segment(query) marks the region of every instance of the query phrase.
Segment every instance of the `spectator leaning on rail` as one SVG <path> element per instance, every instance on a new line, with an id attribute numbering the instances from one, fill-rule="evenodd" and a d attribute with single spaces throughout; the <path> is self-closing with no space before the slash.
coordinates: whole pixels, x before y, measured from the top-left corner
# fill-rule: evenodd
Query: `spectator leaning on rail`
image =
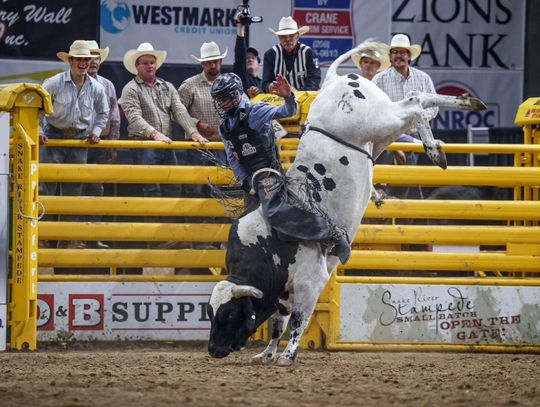
<path id="1" fill-rule="evenodd" d="M 182 126 L 186 133 L 194 139 L 198 139 L 202 137 L 198 132 L 185 107 L 182 103 L 175 88 L 172 84 L 157 76 L 157 71 L 165 61 L 168 52 L 161 50 L 155 50 L 152 44 L 146 42 L 140 44 L 137 48 L 129 50 L 125 53 L 123 61 L 126 69 L 136 76 L 124 86 L 119 103 L 123 110 L 128 121 L 128 136 L 135 139 L 160 141 L 171 144 L 172 120 L 176 121 Z M 134 164 L 155 165 L 166 165 L 175 166 L 178 162 L 174 149 L 153 149 L 144 148 L 132 150 Z M 149 197 L 180 197 L 180 185 L 170 184 L 165 185 L 153 184 L 144 184 L 143 189 L 143 195 Z M 166 242 L 160 245 L 148 244 L 149 247 L 169 248 L 174 242 Z M 158 219 L 147 217 L 146 221 L 155 221 Z"/>
<path id="2" fill-rule="evenodd" d="M 391 67 L 375 75 L 372 81 L 387 94 L 392 101 L 398 101 L 404 99 L 409 92 L 413 91 L 417 91 L 429 93 L 436 93 L 433 82 L 428 74 L 410 66 L 411 62 L 420 56 L 422 50 L 420 45 L 416 44 L 411 45 L 409 37 L 405 34 L 395 34 L 392 38 L 390 45 L 386 47 L 391 63 Z M 419 159 L 416 153 L 409 153 L 395 152 L 394 156 L 398 164 L 404 164 L 415 165 Z M 416 128 L 411 128 L 406 134 L 402 134 L 397 141 L 402 142 L 420 143 L 420 139 Z M 387 193 L 400 198 L 404 198 L 408 196 L 409 188 L 394 187 Z M 438 113 L 438 107 L 424 109 L 428 120 L 432 120 Z"/>
<path id="3" fill-rule="evenodd" d="M 245 35 L 246 27 L 241 21 L 242 13 L 238 12 L 236 16 L 237 32 L 234 57 L 233 72 L 241 78 L 243 85 L 244 92 L 251 98 L 252 98 L 261 92 L 262 80 L 259 76 L 260 64 L 261 61 L 257 50 L 251 47 L 247 47 Z"/>
<path id="4" fill-rule="evenodd" d="M 282 17 L 279 23 L 279 29 L 275 31 L 269 28 L 271 32 L 278 36 L 280 44 L 274 46 L 265 52 L 264 56 L 262 88 L 263 92 L 274 92 L 275 82 L 277 75 L 281 75 L 288 79 L 294 90 L 318 90 L 321 82 L 321 71 L 312 49 L 306 45 L 299 42 L 300 36 L 309 31 L 309 27 L 305 26 L 299 28 L 295 20 L 290 17 Z"/>
<path id="5" fill-rule="evenodd" d="M 102 84 L 105 90 L 108 99 L 109 109 L 108 121 L 100 136 L 101 139 L 118 140 L 120 136 L 120 117 L 115 87 L 111 81 L 98 74 L 100 66 L 106 59 L 109 53 L 109 47 L 101 49 L 95 40 L 87 41 L 93 57 L 89 65 L 88 74 Z M 90 148 L 88 152 L 87 164 L 97 164 L 114 163 L 116 160 L 116 150 L 111 148 Z M 104 196 L 104 187 L 103 183 L 88 183 L 83 185 L 83 195 L 90 196 Z M 110 247 L 101 241 L 89 242 L 86 244 L 98 248 L 108 248 Z M 88 217 L 90 221 L 97 222 L 101 222 L 101 216 Z"/>
<path id="6" fill-rule="evenodd" d="M 214 106 L 210 92 L 211 87 L 214 81 L 221 73 L 222 59 L 226 56 L 227 52 L 221 53 L 219 46 L 214 42 L 203 43 L 200 49 L 200 58 L 191 54 L 192 58 L 199 62 L 202 68 L 202 72 L 185 80 L 178 89 L 178 93 L 182 102 L 186 107 L 194 123 L 204 137 L 195 138 L 193 139 L 203 145 L 208 141 L 220 141 L 218 130 L 220 119 L 219 115 Z M 187 162 L 193 165 L 208 165 L 208 159 L 202 155 L 198 151 L 188 150 L 186 152 L 188 156 Z M 189 188 L 195 196 L 209 196 L 210 193 L 206 185 L 196 185 Z M 207 151 L 218 159 L 221 163 L 225 164 L 226 160 L 224 152 L 220 150 Z"/>
<path id="7" fill-rule="evenodd" d="M 43 84 L 44 89 L 50 94 L 54 109 L 54 113 L 44 117 L 40 131 L 40 142 L 46 146 L 49 139 L 86 139 L 93 144 L 99 143 L 101 134 L 107 123 L 109 110 L 105 89 L 98 81 L 88 75 L 89 64 L 93 57 L 87 42 L 83 40 L 77 40 L 72 43 L 68 52 L 61 52 L 57 53 L 58 58 L 70 65 L 69 70 L 46 79 Z M 44 147 L 42 151 L 42 162 L 49 163 L 59 163 L 86 164 L 88 148 L 56 148 Z M 79 183 L 60 183 L 58 192 L 56 184 L 45 184 L 42 189 L 43 194 L 52 195 L 57 193 L 64 196 L 81 196 L 83 184 Z M 84 243 L 80 241 L 59 242 L 59 247 L 70 248 L 84 248 Z M 80 220 L 75 216 L 63 216 L 61 220 Z"/>
<path id="8" fill-rule="evenodd" d="M 287 201 L 284 180 L 271 123 L 273 119 L 288 117 L 296 114 L 297 104 L 291 86 L 283 76 L 277 75 L 274 90 L 278 96 L 285 98 L 285 103 L 278 107 L 259 102 L 251 104 L 243 92 L 241 79 L 231 72 L 218 77 L 212 86 L 212 96 L 223 120 L 220 126 L 219 131 L 224 143 L 228 161 L 244 191 L 258 195 L 264 214 L 271 226 L 283 240 L 297 241 L 301 240 L 316 241 L 334 246 L 333 250 L 344 264 L 350 256 L 350 247 L 346 234 L 331 226 L 325 218 L 292 205 Z"/>

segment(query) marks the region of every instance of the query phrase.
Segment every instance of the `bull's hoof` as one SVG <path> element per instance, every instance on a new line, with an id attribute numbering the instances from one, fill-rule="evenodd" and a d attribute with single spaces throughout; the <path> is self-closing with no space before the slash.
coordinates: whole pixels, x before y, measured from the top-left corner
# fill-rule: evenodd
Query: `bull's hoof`
<path id="1" fill-rule="evenodd" d="M 258 365 L 268 365 L 274 363 L 276 359 L 276 355 L 275 354 L 273 355 L 269 353 L 264 352 L 254 356 L 251 360 L 251 364 Z"/>
<path id="2" fill-rule="evenodd" d="M 483 111 L 487 109 L 487 107 L 483 101 L 477 98 L 473 97 L 471 97 L 470 100 L 473 112 L 474 111 Z"/>
<path id="3" fill-rule="evenodd" d="M 288 367 L 293 365 L 294 364 L 294 360 L 283 356 L 280 356 L 277 362 L 277 365 L 283 367 Z"/>
<path id="4" fill-rule="evenodd" d="M 442 151 L 441 145 L 437 145 L 438 155 L 435 162 L 439 167 L 443 169 L 447 169 L 447 162 L 446 155 L 443 150 Z"/>

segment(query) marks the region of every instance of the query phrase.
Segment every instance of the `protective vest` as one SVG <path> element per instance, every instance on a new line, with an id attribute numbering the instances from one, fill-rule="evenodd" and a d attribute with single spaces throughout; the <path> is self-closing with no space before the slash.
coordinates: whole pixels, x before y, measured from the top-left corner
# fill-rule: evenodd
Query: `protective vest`
<path id="1" fill-rule="evenodd" d="M 270 168 L 279 169 L 279 157 L 275 143 L 275 139 L 271 126 L 267 137 L 263 136 L 248 126 L 248 121 L 251 105 L 246 104 L 245 108 L 240 110 L 240 119 L 232 129 L 226 129 L 226 120 L 221 125 L 221 135 L 231 144 L 237 158 L 242 165 L 252 174 L 256 171 L 262 168 Z"/>

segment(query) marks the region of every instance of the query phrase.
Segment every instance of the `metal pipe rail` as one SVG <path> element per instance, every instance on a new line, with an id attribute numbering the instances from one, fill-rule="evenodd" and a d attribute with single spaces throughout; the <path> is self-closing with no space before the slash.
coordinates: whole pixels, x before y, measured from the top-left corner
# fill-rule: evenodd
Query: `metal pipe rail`
<path id="1" fill-rule="evenodd" d="M 206 184 L 210 182 L 214 184 L 226 185 L 235 184 L 234 176 L 231 170 L 212 166 L 182 166 L 136 165 L 72 164 L 39 164 L 40 182 L 75 182 L 90 183 L 98 180 L 103 183 L 148 183 L 171 184 Z M 408 185 L 430 185 L 434 186 L 449 185 L 480 185 L 502 187 L 533 186 L 540 186 L 540 167 L 470 167 L 456 166 L 443 170 L 437 167 L 425 166 L 412 166 L 376 165 L 373 182 L 377 184 Z"/>
<path id="2" fill-rule="evenodd" d="M 190 141 L 181 141 L 168 144 L 159 141 L 143 140 L 103 140 L 98 144 L 94 145 L 90 144 L 84 140 L 68 140 L 50 139 L 47 144 L 48 147 L 61 147 L 116 148 L 147 148 L 170 149 L 201 149 L 199 143 Z M 504 154 L 535 153 L 540 153 L 540 145 L 493 144 L 448 143 L 450 144 L 443 144 L 443 150 L 447 153 L 481 153 Z M 400 143 L 396 142 L 389 145 L 386 149 L 392 151 L 398 150 L 410 152 L 424 152 L 424 148 L 422 144 L 408 143 Z M 297 148 L 301 139 L 295 138 L 280 139 L 276 144 L 289 148 Z M 210 142 L 205 145 L 204 149 L 223 149 L 223 142 Z"/>
<path id="3" fill-rule="evenodd" d="M 47 214 L 83 215 L 137 216 L 168 216 L 225 217 L 230 216 L 218 200 L 207 198 L 154 198 L 132 197 L 85 197 L 63 196 L 40 196 L 41 201 L 45 208 Z M 405 218 L 428 219 L 505 220 L 540 220 L 540 202 L 532 201 L 508 201 L 424 200 L 407 200 L 387 199 L 379 209 L 374 203 L 369 202 L 364 218 Z"/>
<path id="4" fill-rule="evenodd" d="M 418 270 L 449 271 L 520 272 L 540 273 L 540 256 L 508 255 L 501 253 L 448 253 L 396 251 L 371 251 L 353 250 L 350 259 L 346 265 L 340 267 L 340 269 L 387 270 Z M 39 267 L 79 267 L 83 268 L 96 267 L 152 267 L 221 268 L 225 267 L 225 250 L 167 250 L 133 249 L 120 250 L 114 249 L 74 249 L 70 250 L 52 249 L 39 249 L 38 253 Z"/>
<path id="5" fill-rule="evenodd" d="M 230 224 L 206 224 L 134 223 L 130 222 L 120 223 L 58 222 L 41 221 L 39 225 L 40 240 L 96 240 L 119 241 L 178 241 L 201 242 L 227 242 Z M 401 225 L 362 225 L 354 239 L 354 243 L 364 244 L 369 243 L 388 244 L 395 243 L 463 245 L 505 245 L 509 243 L 540 243 L 540 227 L 506 226 L 433 226 Z"/>

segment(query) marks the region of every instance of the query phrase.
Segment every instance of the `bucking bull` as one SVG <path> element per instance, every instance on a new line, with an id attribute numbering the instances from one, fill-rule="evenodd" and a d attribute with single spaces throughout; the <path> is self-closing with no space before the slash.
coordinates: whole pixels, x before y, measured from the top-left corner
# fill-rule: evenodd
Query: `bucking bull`
<path id="1" fill-rule="evenodd" d="M 308 181 L 317 187 L 311 195 L 333 222 L 346 230 L 349 236 L 355 236 L 371 196 L 374 161 L 387 145 L 396 140 L 400 134 L 413 127 L 417 127 L 427 154 L 433 162 L 446 169 L 446 158 L 439 142 L 434 140 L 429 124 L 422 114 L 425 108 L 439 106 L 477 111 L 484 110 L 486 106 L 478 99 L 464 96 L 458 97 L 413 92 L 400 102 L 392 102 L 384 92 L 368 80 L 354 73 L 343 76 L 336 74 L 340 64 L 355 53 L 373 44 L 367 41 L 334 60 L 328 71 L 323 86 L 311 106 L 308 118 L 309 124 L 302 137 L 294 163 L 287 172 L 289 193 L 297 197 L 307 193 L 303 186 Z M 253 363 L 269 364 L 276 361 L 279 342 L 290 320 L 290 340 L 277 361 L 278 365 L 287 366 L 295 362 L 301 337 L 313 312 L 319 296 L 329 279 L 330 274 L 340 261 L 329 253 L 328 247 L 315 242 L 287 242 L 279 240 L 270 228 L 260 208 L 236 220 L 231 227 L 226 258 L 228 278 L 216 284 L 210 298 L 209 314 L 211 325 L 208 349 L 211 356 L 221 358 L 244 347 L 248 339 L 262 323 L 272 316 L 273 328 L 270 342 L 264 351 L 251 359 Z"/>

